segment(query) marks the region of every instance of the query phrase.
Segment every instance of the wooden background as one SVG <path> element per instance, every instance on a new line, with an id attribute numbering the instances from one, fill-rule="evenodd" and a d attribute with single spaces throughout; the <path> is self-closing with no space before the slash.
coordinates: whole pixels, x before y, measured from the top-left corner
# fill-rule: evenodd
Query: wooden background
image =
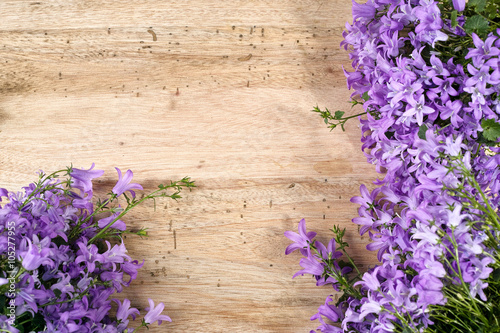
<path id="1" fill-rule="evenodd" d="M 345 22 L 350 20 L 350 0 L 285 0 L 128 0 L 1 0 L 0 11 L 0 186 L 14 191 L 34 180 L 36 170 L 53 171 L 71 164 L 88 169 L 92 162 L 106 171 L 98 190 L 104 193 L 110 190 L 117 178 L 114 166 L 135 171 L 135 180 L 152 191 L 158 183 L 190 175 L 198 187 L 176 203 L 164 200 L 154 212 L 152 203 L 139 208 L 126 219 L 131 229 L 150 228 L 150 238 L 127 237 L 126 242 L 130 256 L 147 260 L 138 278 L 121 297 L 131 297 L 133 306 L 145 308 L 148 296 L 164 303 L 172 321 L 150 332 L 307 332 L 320 324 L 309 320 L 333 289 L 316 287 L 310 276 L 291 278 L 300 269 L 298 252 L 285 258 L 284 251 L 289 242 L 282 234 L 287 230 L 296 230 L 300 218 L 305 218 L 309 229 L 318 231 L 320 240 L 327 242 L 334 223 L 347 227 L 353 256 L 366 267 L 377 259 L 363 248 L 368 240 L 357 235 L 357 227 L 349 221 L 356 215 L 357 206 L 348 202 L 362 183 L 370 184 L 377 176 L 360 151 L 360 133 L 356 119 L 347 125 L 347 131 L 330 132 L 318 116 L 310 111 L 314 105 L 351 112 L 342 66 L 350 67 L 347 53 L 339 47 Z"/>

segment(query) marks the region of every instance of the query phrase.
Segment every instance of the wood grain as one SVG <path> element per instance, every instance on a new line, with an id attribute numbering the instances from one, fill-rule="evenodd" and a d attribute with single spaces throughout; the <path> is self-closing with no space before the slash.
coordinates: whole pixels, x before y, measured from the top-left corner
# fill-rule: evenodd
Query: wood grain
<path id="1" fill-rule="evenodd" d="M 345 21 L 350 20 L 350 1 L 276 0 L 223 1 L 207 0 L 158 1 L 152 0 L 49 0 L 45 1 L 3 0 L 0 5 L 0 187 L 16 190 L 34 179 L 36 170 L 54 171 L 72 163 L 76 167 L 89 167 L 92 162 L 106 172 L 98 191 L 107 192 L 117 178 L 113 166 L 134 170 L 135 180 L 151 190 L 160 182 L 190 175 L 198 187 L 177 202 L 166 201 L 142 206 L 126 219 L 131 228 L 149 227 L 150 238 L 127 237 L 126 242 L 131 257 L 147 259 L 137 280 L 120 297 L 131 297 L 133 307 L 145 308 L 148 296 L 164 303 L 173 322 L 154 328 L 150 332 L 308 332 L 319 324 L 308 319 L 334 290 L 316 287 L 310 277 L 290 278 L 300 267 L 298 253 L 285 258 L 284 249 L 289 243 L 282 232 L 296 229 L 300 219 L 305 217 L 309 228 L 319 232 L 319 240 L 328 241 L 329 229 L 335 224 L 346 226 L 353 256 L 365 266 L 376 263 L 375 255 L 364 250 L 367 239 L 357 236 L 357 227 L 350 222 L 358 208 L 348 200 L 358 194 L 360 183 L 370 184 L 378 176 L 360 151 L 360 133 L 355 121 L 346 125 L 347 131 L 331 133 L 311 110 L 313 106 L 350 110 L 342 65 L 349 67 L 348 55 L 339 46 Z"/>

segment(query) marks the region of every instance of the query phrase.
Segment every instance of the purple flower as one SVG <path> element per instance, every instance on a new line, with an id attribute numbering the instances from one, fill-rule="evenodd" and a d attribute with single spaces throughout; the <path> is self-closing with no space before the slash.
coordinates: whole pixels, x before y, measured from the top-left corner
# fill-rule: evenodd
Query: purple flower
<path id="1" fill-rule="evenodd" d="M 113 193 L 117 196 L 121 196 L 124 192 L 129 191 L 131 194 L 133 198 L 135 198 L 135 194 L 134 189 L 143 190 L 143 188 L 140 184 L 134 183 L 130 183 L 132 179 L 133 175 L 133 173 L 131 170 L 127 170 L 127 171 L 123 177 L 122 178 L 122 173 L 120 169 L 116 167 L 115 168 L 118 173 L 119 180 L 118 181 L 112 190 Z"/>
<path id="2" fill-rule="evenodd" d="M 415 288 L 417 292 L 418 298 L 417 302 L 418 306 L 422 307 L 426 307 L 432 304 L 444 304 L 445 300 L 442 292 L 443 284 L 438 278 L 432 275 L 426 275 L 426 276 L 415 279 L 418 282 L 414 282 Z"/>
<path id="3" fill-rule="evenodd" d="M 496 46 L 492 45 L 499 39 L 491 33 L 486 40 L 483 40 L 478 36 L 474 33 L 472 33 L 472 37 L 474 45 L 477 48 L 469 49 L 468 53 L 465 57 L 466 60 L 472 58 L 474 66 L 479 67 L 485 59 L 494 56 L 500 56 L 500 49 Z"/>
<path id="4" fill-rule="evenodd" d="M 135 316 L 140 314 L 139 310 L 135 308 L 131 308 L 130 305 L 130 300 L 128 299 L 124 299 L 122 304 L 118 299 L 113 299 L 114 302 L 118 305 L 118 309 L 116 313 L 116 317 L 120 322 L 121 323 L 117 327 L 119 331 L 127 328 L 129 321 L 128 317 L 132 317 L 133 321 L 137 317 Z"/>
<path id="5" fill-rule="evenodd" d="M 298 229 L 299 233 L 298 234 L 294 232 L 290 231 L 286 231 L 284 234 L 285 236 L 294 242 L 286 247 L 285 254 L 287 255 L 298 249 L 303 254 L 301 255 L 307 256 L 307 250 L 306 250 L 309 246 L 309 244 L 316 235 L 316 232 L 307 232 L 306 230 L 305 219 L 303 219 L 299 222 Z"/>
<path id="6" fill-rule="evenodd" d="M 121 265 L 122 271 L 130 276 L 130 278 L 129 282 L 125 283 L 127 287 L 131 282 L 137 278 L 138 270 L 139 269 L 144 265 L 144 259 L 141 264 L 136 260 L 132 261 L 126 261 Z"/>
<path id="7" fill-rule="evenodd" d="M 455 10 L 460 11 L 458 12 L 464 11 L 466 2 L 464 1 L 466 0 L 452 0 L 453 6 Z"/>
<path id="8" fill-rule="evenodd" d="M 317 258 L 311 254 L 310 250 L 308 248 L 308 253 L 306 257 L 300 260 L 300 264 L 304 269 L 301 270 L 294 274 L 293 277 L 294 278 L 299 275 L 310 274 L 314 276 L 322 276 L 325 270 L 325 266 L 322 263 L 318 262 Z"/>
<path id="9" fill-rule="evenodd" d="M 114 223 L 109 227 L 119 230 L 123 231 L 126 230 L 126 225 L 123 221 L 118 219 L 119 220 L 113 221 L 121 214 L 122 210 L 120 210 L 105 218 L 101 218 L 98 222 L 99 229 L 100 228 L 104 228 L 111 223 Z"/>
<path id="10" fill-rule="evenodd" d="M 340 251 L 335 251 L 336 247 L 336 244 L 335 239 L 332 238 L 329 242 L 326 248 L 321 242 L 317 241 L 315 243 L 316 248 L 320 256 L 325 260 L 337 259 L 343 255 L 344 254 Z"/>
<path id="11" fill-rule="evenodd" d="M 313 315 L 310 319 L 313 320 L 319 320 L 322 325 L 317 328 L 323 332 L 329 332 L 340 333 L 344 331 L 342 329 L 325 323 L 322 317 L 324 317 L 333 322 L 337 322 L 343 318 L 342 310 L 335 306 L 328 303 L 333 302 L 331 295 L 327 297 L 324 305 L 319 306 L 317 314 Z"/>
<path id="12" fill-rule="evenodd" d="M 382 304 L 380 304 L 377 300 L 373 298 L 369 294 L 368 298 L 367 302 L 366 302 L 361 306 L 359 316 L 359 320 L 361 320 L 370 314 L 378 314 L 382 309 Z"/>
<path id="13" fill-rule="evenodd" d="M 20 331 L 12 325 L 14 325 L 14 316 L 12 319 L 4 315 L 0 315 L 0 329 L 4 331 L 4 332 L 17 333 Z"/>
<path id="14" fill-rule="evenodd" d="M 158 321 L 158 325 L 162 325 L 161 324 L 163 320 L 171 322 L 171 318 L 166 315 L 161 315 L 161 311 L 162 312 L 164 308 L 164 304 L 160 302 L 155 308 L 155 306 L 153 300 L 148 298 L 149 305 L 150 306 L 144 309 L 149 312 L 145 315 L 144 320 L 147 324 L 150 324 L 156 321 Z"/>
<path id="15" fill-rule="evenodd" d="M 4 188 L 0 188 L 0 202 L 2 201 L 1 198 L 2 197 L 8 197 L 8 191 Z"/>
<path id="16" fill-rule="evenodd" d="M 89 273 L 94 272 L 96 266 L 96 262 L 103 262 L 104 258 L 102 254 L 99 254 L 97 246 L 94 244 L 87 245 L 87 241 L 85 238 L 83 241 L 76 243 L 79 248 L 75 262 L 78 264 L 84 262 Z"/>
<path id="17" fill-rule="evenodd" d="M 372 19 L 375 15 L 376 11 L 376 9 L 374 5 L 373 0 L 368 0 L 366 3 L 362 4 L 357 3 L 355 0 L 352 0 L 352 11 L 353 19 L 356 20 L 361 19 L 368 20 Z"/>
<path id="18" fill-rule="evenodd" d="M 435 111 L 434 109 L 428 106 L 425 102 L 425 96 L 421 94 L 417 101 L 413 102 L 410 102 L 408 106 L 402 116 L 403 120 L 405 118 L 409 118 L 415 116 L 416 122 L 419 126 L 422 125 L 424 115 L 428 115 L 434 113 Z"/>
<path id="19" fill-rule="evenodd" d="M 80 189 L 83 193 L 92 194 L 92 179 L 97 178 L 103 175 L 104 171 L 102 170 L 93 170 L 95 165 L 93 162 L 92 165 L 88 170 L 73 168 L 70 174 L 71 178 L 72 176 L 72 181 L 71 185 L 75 188 Z"/>
<path id="20" fill-rule="evenodd" d="M 369 290 L 373 291 L 377 291 L 380 287 L 380 283 L 378 278 L 377 277 L 378 272 L 380 268 L 380 266 L 379 266 L 374 269 L 374 270 L 370 272 L 364 273 L 362 280 L 355 283 L 354 286 L 358 285 L 362 285 Z"/>
<path id="21" fill-rule="evenodd" d="M 127 250 L 124 243 L 123 244 L 123 240 L 120 245 L 116 244 L 111 248 L 111 246 L 110 242 L 106 241 L 104 242 L 107 244 L 108 250 L 102 254 L 103 261 L 101 262 L 106 263 L 112 263 L 114 268 L 116 263 L 121 264 L 125 262 L 125 261 L 129 261 L 132 259 L 126 254 Z"/>
<path id="22" fill-rule="evenodd" d="M 20 256 L 22 259 L 22 265 L 26 270 L 31 271 L 36 269 L 40 267 L 40 265 L 45 265 L 50 267 L 54 267 L 54 262 L 48 257 L 51 252 L 50 248 L 39 248 L 36 246 L 34 246 L 30 239 L 26 238 L 25 240 L 28 244 L 26 251 L 21 252 Z M 38 240 L 35 235 L 36 241 Z"/>
<path id="23" fill-rule="evenodd" d="M 75 291 L 73 286 L 71 283 L 71 277 L 69 274 L 65 274 L 61 272 L 57 275 L 60 277 L 57 283 L 53 284 L 50 289 L 52 290 L 56 290 L 60 291 L 61 294 L 67 294 L 69 299 L 73 298 L 72 293 Z"/>

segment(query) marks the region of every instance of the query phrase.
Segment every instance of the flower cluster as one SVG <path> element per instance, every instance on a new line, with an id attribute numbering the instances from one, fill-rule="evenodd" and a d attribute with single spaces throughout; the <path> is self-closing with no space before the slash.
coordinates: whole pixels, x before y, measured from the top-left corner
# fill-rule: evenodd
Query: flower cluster
<path id="1" fill-rule="evenodd" d="M 0 188 L 0 201 L 7 199 L 0 208 L 0 331 L 5 332 L 134 332 L 128 323 L 140 314 L 138 309 L 132 307 L 128 299 L 121 301 L 112 297 L 131 284 L 144 263 L 129 257 L 121 234 L 130 233 L 121 219 L 130 210 L 145 200 L 163 197 L 178 198 L 181 188 L 194 186 L 188 177 L 165 186 L 161 184 L 157 190 L 139 199 L 133 190 L 143 190 L 141 185 L 131 182 L 133 173 L 129 170 L 123 175 L 117 167 L 119 179 L 106 200 L 94 200 L 93 180 L 103 175 L 104 171 L 94 169 L 94 163 L 89 170 L 70 168 L 47 175 L 40 171 L 38 181 L 23 188 L 23 192 L 11 192 Z M 146 327 L 153 322 L 171 321 L 168 316 L 161 314 L 164 308 L 163 302 L 156 305 L 151 299 L 140 327 Z M 142 236 L 147 234 L 144 229 L 135 233 Z M 63 180 L 58 176 L 63 173 L 67 176 Z M 123 208 L 117 202 L 127 202 Z M 166 193 L 170 188 L 174 193 Z"/>
<path id="2" fill-rule="evenodd" d="M 376 188 L 370 192 L 365 186 L 361 186 L 361 196 L 353 198 L 352 202 L 360 205 L 359 216 L 352 221 L 360 226 L 360 234 L 368 232 L 372 241 L 366 249 L 378 252 L 379 265 L 362 274 L 358 271 L 349 280 L 338 262 L 339 255 L 326 256 L 302 222 L 300 234 L 286 234 L 295 244 L 290 250 L 299 248 L 306 258 L 301 260 L 302 273 L 308 273 L 344 292 L 344 296 L 335 306 L 329 297 L 312 319 L 319 319 L 323 325 L 317 328 L 324 332 L 456 332 L 496 332 L 500 330 L 499 313 L 500 257 L 499 253 L 500 221 L 498 214 L 500 183 L 499 152 L 500 120 L 500 18 L 498 1 L 374 0 L 361 4 L 353 2 L 353 24 L 347 24 L 342 44 L 349 52 L 354 72 L 345 71 L 348 87 L 353 90 L 354 104 L 362 104 L 367 117 L 360 118 L 362 134 L 362 148 L 367 158 L 385 177 L 375 182 Z M 332 128 L 344 122 L 343 112 L 337 111 L 334 115 L 317 109 Z M 341 328 L 325 323 L 322 317 L 341 323 Z M 341 232 L 337 227 L 334 238 L 338 243 Z M 353 266 L 347 251 L 342 252 L 349 260 L 347 267 Z M 356 282 L 344 285 L 341 280 Z M 332 246 L 327 253 L 336 253 Z"/>

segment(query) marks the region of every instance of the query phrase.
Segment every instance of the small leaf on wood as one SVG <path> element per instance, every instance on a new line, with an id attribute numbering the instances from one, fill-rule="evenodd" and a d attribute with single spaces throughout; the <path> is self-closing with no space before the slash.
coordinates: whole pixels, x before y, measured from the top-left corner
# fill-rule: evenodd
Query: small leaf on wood
<path id="1" fill-rule="evenodd" d="M 338 120 L 340 120 L 343 116 L 346 113 L 343 111 L 335 111 L 335 113 L 333 119 Z"/>

